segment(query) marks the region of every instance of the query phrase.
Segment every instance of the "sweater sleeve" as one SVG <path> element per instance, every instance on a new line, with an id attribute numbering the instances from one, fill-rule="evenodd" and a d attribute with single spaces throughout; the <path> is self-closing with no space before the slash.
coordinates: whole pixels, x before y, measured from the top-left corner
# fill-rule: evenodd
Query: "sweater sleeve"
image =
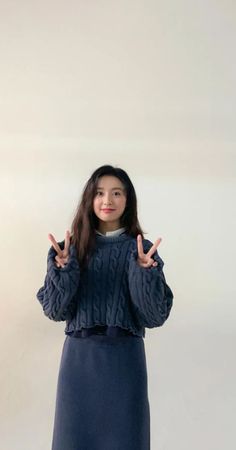
<path id="1" fill-rule="evenodd" d="M 162 326 L 168 317 L 173 304 L 173 293 L 169 286 L 167 285 L 163 271 L 164 262 L 160 257 L 157 251 L 151 257 L 159 264 L 155 267 L 152 266 L 148 268 L 141 267 L 137 262 L 138 252 L 137 250 L 133 250 L 130 257 L 128 278 L 131 300 L 141 325 L 145 327 L 150 328 Z M 146 254 L 153 244 L 149 240 L 145 239 L 143 242 L 144 251 Z"/>
<path id="2" fill-rule="evenodd" d="M 63 268 L 58 268 L 55 263 L 56 252 L 53 246 L 49 249 L 47 259 L 47 272 L 44 281 L 44 285 L 40 288 L 36 294 L 36 296 L 40 303 L 46 316 L 50 319 L 56 321 L 64 321 L 72 317 L 75 311 L 76 303 L 76 293 L 78 288 L 80 277 L 80 272 L 79 263 L 76 254 L 76 250 L 75 246 L 71 244 L 69 250 L 69 257 L 68 262 Z M 58 243 L 61 249 L 65 248 L 63 242 Z"/>

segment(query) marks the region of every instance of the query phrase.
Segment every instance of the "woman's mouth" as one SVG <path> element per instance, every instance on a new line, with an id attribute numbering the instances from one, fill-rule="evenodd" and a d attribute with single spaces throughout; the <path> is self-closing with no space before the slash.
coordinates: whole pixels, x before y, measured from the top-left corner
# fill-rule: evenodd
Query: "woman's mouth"
<path id="1" fill-rule="evenodd" d="M 116 210 L 112 209 L 109 209 L 105 208 L 107 209 L 102 209 L 102 211 L 106 213 L 110 213 Z"/>

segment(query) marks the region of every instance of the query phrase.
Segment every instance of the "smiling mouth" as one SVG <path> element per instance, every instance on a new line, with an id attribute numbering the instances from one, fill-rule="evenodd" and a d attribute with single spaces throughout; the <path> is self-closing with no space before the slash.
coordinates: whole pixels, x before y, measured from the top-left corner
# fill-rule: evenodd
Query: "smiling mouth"
<path id="1" fill-rule="evenodd" d="M 106 208 L 101 210 L 104 212 L 111 212 L 116 210 L 113 209 Z"/>

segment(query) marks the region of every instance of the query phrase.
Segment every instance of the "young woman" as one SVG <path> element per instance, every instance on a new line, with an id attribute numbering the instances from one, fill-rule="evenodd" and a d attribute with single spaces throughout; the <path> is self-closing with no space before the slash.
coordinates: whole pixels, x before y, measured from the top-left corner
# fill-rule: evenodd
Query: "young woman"
<path id="1" fill-rule="evenodd" d="M 163 270 L 164 263 L 157 251 L 161 238 L 157 239 L 154 244 L 144 237 L 137 216 L 137 202 L 135 190 L 129 176 L 124 170 L 108 165 L 104 165 L 95 170 L 86 184 L 71 227 L 71 232 L 67 230 L 64 241 L 57 242 L 52 234 L 47 235 L 52 243 L 47 256 L 47 271 L 44 284 L 36 294 L 46 316 L 53 321 L 66 321 L 65 335 L 58 378 L 52 445 L 52 450 L 150 450 L 150 417 L 147 370 L 144 342 L 145 327 L 150 328 L 162 326 L 168 317 L 173 303 L 173 294 L 166 282 Z"/>

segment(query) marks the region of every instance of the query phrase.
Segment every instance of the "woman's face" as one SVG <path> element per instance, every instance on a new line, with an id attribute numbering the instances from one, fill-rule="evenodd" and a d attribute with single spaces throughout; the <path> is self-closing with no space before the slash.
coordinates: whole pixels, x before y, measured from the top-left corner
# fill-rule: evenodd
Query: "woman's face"
<path id="1" fill-rule="evenodd" d="M 100 222 L 101 227 L 105 230 L 109 230 L 111 231 L 119 228 L 120 224 L 119 219 L 123 213 L 125 209 L 126 203 L 126 195 L 123 183 L 115 176 L 106 175 L 99 178 L 95 195 L 93 202 L 93 207 L 95 215 L 97 216 Z"/>

